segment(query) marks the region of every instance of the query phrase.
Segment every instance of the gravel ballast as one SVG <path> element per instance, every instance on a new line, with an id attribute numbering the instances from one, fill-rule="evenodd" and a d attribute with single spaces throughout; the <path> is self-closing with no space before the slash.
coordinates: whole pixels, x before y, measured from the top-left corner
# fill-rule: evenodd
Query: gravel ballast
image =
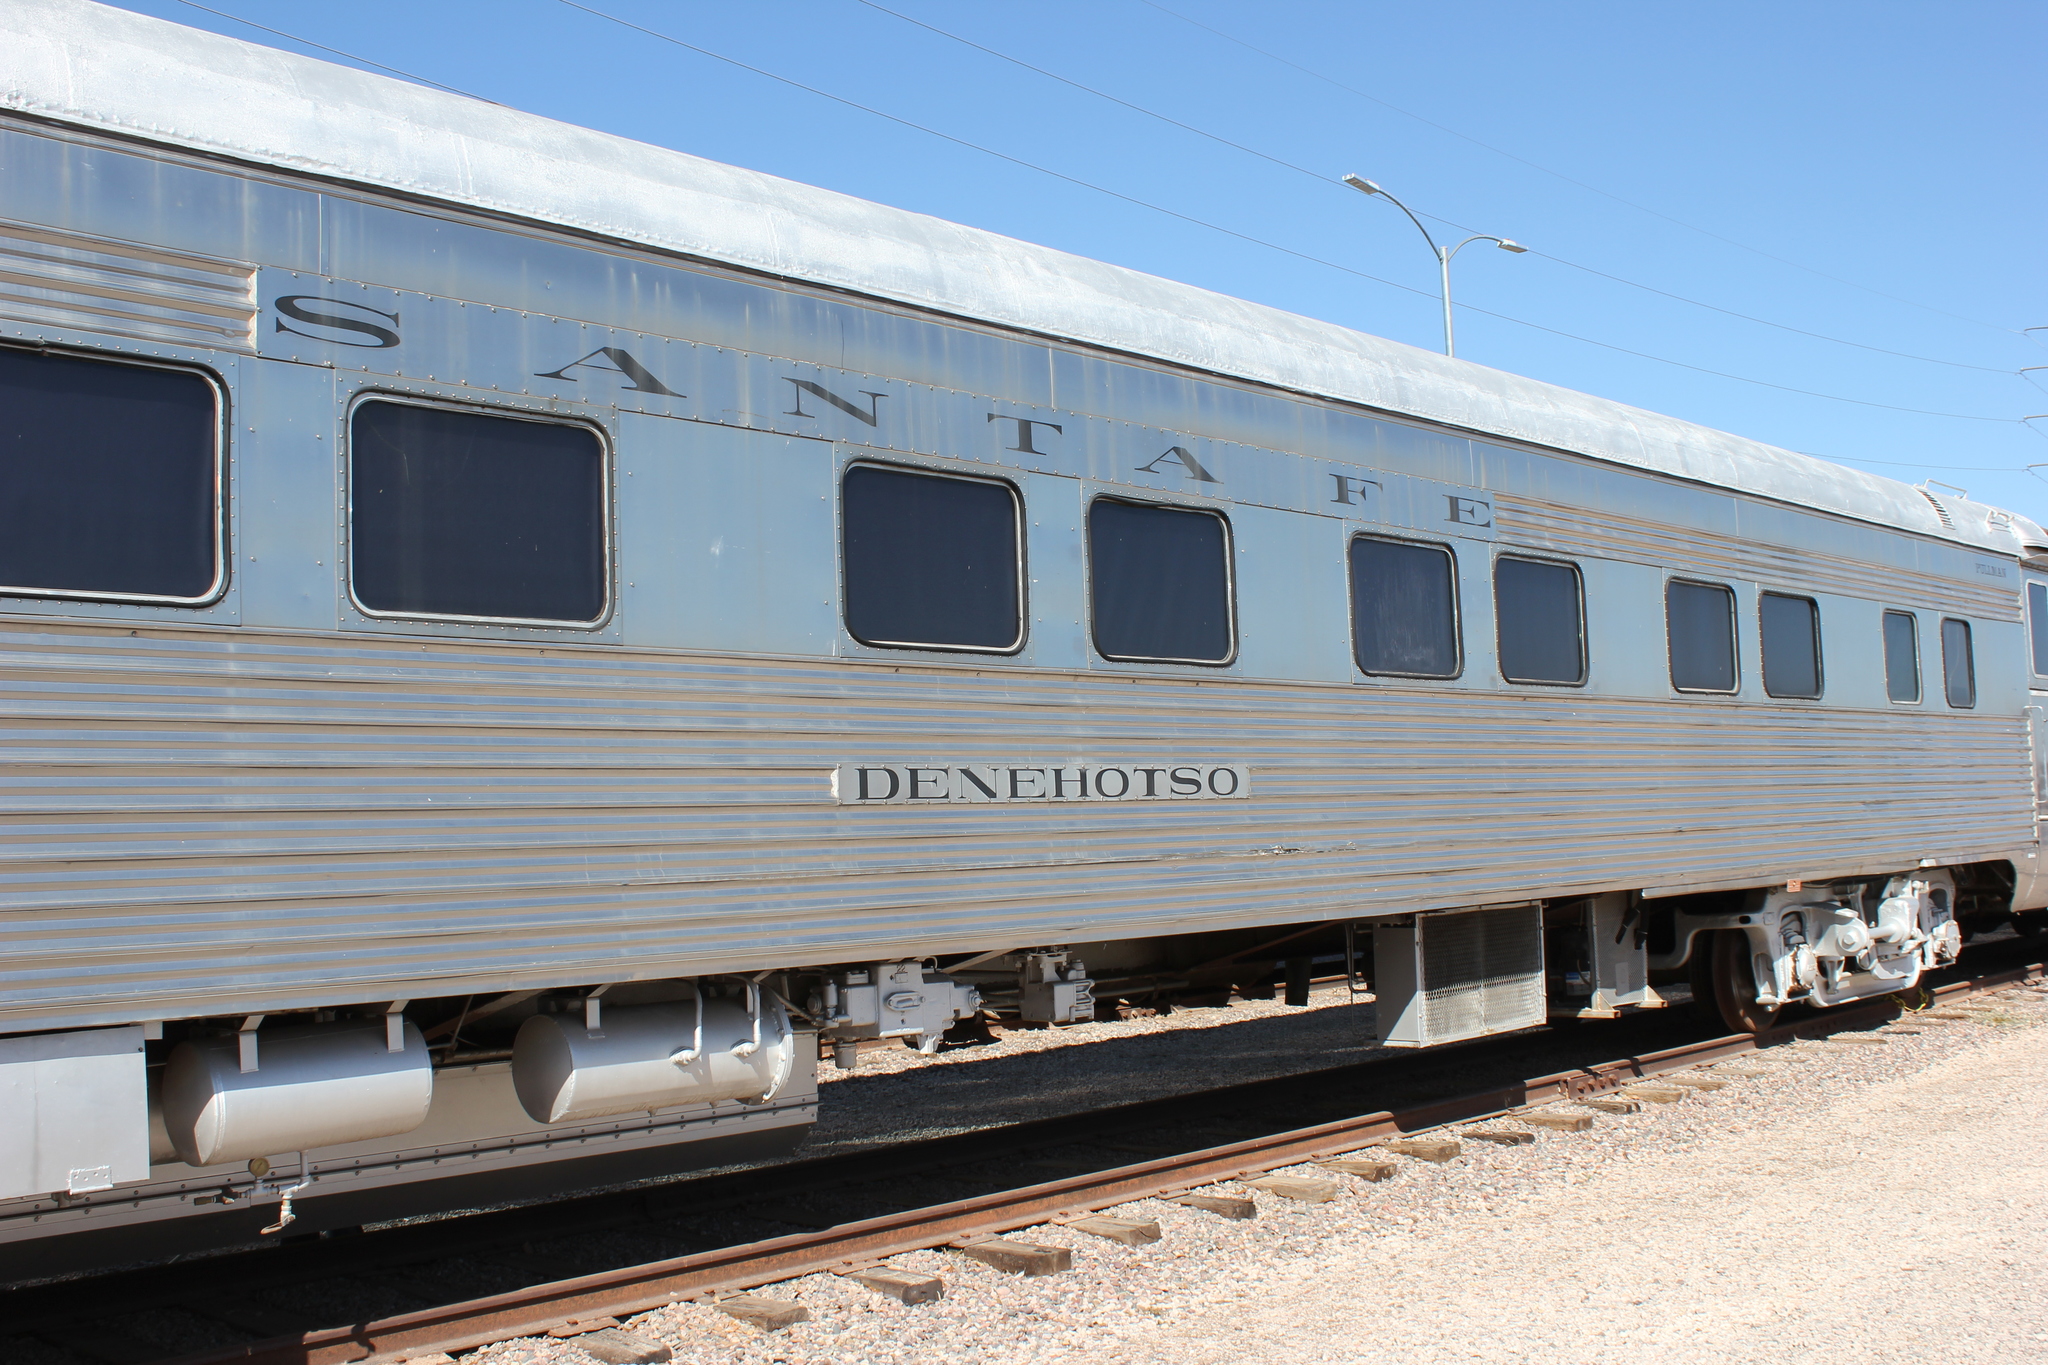
<path id="1" fill-rule="evenodd" d="M 1162 1225 L 1162 1241 L 1130 1248 L 1054 1225 L 1008 1234 L 1013 1239 L 1072 1248 L 1073 1270 L 1034 1280 L 1007 1275 L 945 1250 L 892 1257 L 891 1266 L 944 1279 L 941 1302 L 907 1307 L 834 1276 L 812 1276 L 754 1291 L 807 1306 L 813 1320 L 766 1334 L 706 1305 L 684 1304 L 636 1317 L 627 1329 L 667 1345 L 678 1360 L 726 1365 L 1072 1361 L 1220 1365 L 1242 1362 L 1608 1361 L 1656 1357 L 1660 1362 L 1997 1361 L 2048 1359 L 2048 1035 L 2048 1001 L 2031 989 L 2001 994 L 1974 1019 L 1913 1020 L 1855 1041 L 1782 1047 L 1702 1074 L 1730 1082 L 1571 1134 L 1500 1119 L 1482 1126 L 1533 1131 L 1530 1146 L 1466 1142 L 1464 1155 L 1443 1165 L 1400 1157 L 1398 1175 L 1379 1184 L 1344 1176 L 1338 1200 L 1303 1205 L 1226 1182 L 1218 1192 L 1258 1195 L 1259 1218 L 1243 1223 L 1148 1199 L 1106 1212 Z M 527 1340 L 490 1346 L 463 1359 L 476 1365 L 589 1365 L 574 1340 Z M 1306 1165 L 1287 1174 L 1333 1178 Z"/>

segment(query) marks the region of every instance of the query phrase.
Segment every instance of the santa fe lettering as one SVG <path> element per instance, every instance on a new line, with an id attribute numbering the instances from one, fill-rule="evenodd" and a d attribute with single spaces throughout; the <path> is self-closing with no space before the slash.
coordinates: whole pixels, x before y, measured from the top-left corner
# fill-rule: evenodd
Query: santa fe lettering
<path id="1" fill-rule="evenodd" d="M 956 804 L 1014 804 L 1048 802 L 1239 799 L 1249 795 L 1248 767 L 1197 763 L 1154 766 L 1131 764 L 995 764 L 955 765 L 922 763 L 900 764 L 841 765 L 832 772 L 833 801 L 842 805 Z"/>

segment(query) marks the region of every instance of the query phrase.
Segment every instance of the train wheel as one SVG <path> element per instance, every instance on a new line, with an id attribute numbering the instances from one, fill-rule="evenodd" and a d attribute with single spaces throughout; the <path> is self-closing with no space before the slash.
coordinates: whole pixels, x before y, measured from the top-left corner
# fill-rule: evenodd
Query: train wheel
<path id="1" fill-rule="evenodd" d="M 1711 973 L 1714 999 L 1724 1024 L 1733 1032 L 1759 1033 L 1769 1028 L 1778 1015 L 1778 1009 L 1766 1009 L 1758 1003 L 1748 935 L 1739 930 L 1722 930 L 1715 933 L 1711 951 Z"/>

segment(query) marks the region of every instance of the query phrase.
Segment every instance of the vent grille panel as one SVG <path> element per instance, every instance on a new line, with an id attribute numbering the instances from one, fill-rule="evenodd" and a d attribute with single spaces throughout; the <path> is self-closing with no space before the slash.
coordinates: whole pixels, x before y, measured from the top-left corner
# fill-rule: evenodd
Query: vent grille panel
<path id="1" fill-rule="evenodd" d="M 1419 922 L 1424 1036 L 1431 1043 L 1492 1034 L 1544 1023 L 1546 1011 L 1542 970 L 1540 908 L 1530 906 L 1424 918 Z"/>
<path id="2" fill-rule="evenodd" d="M 107 333 L 152 341 L 253 350 L 256 305 L 253 267 L 0 222 L 0 318 Z"/>

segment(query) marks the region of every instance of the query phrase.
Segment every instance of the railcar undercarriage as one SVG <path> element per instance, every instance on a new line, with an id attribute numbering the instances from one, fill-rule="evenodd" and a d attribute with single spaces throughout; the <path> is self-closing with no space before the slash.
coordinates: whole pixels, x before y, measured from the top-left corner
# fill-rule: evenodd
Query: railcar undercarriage
<path id="1" fill-rule="evenodd" d="M 1957 957 L 1964 916 L 2009 918 L 2010 867 L 1975 865 L 1658 899 L 1625 892 L 1358 920 L 657 982 L 616 983 L 0 1038 L 0 1074 L 29 1094 L 72 1096 L 74 1112 L 37 1111 L 39 1145 L 0 1206 L 0 1271 L 10 1278 L 195 1246 L 222 1245 L 778 1157 L 798 1149 L 818 1113 L 814 1065 L 823 1046 L 842 1068 L 857 1066 L 862 1048 L 894 1042 L 923 1051 L 990 1040 L 995 1026 L 1049 1027 L 1278 994 L 1303 1005 L 1316 975 L 1374 992 L 1380 1041 L 1411 1047 L 1667 1005 L 1688 981 L 1693 1001 L 1736 1031 L 1765 1029 L 1796 1004 L 1822 1008 L 1915 989 L 1926 972 Z"/>

